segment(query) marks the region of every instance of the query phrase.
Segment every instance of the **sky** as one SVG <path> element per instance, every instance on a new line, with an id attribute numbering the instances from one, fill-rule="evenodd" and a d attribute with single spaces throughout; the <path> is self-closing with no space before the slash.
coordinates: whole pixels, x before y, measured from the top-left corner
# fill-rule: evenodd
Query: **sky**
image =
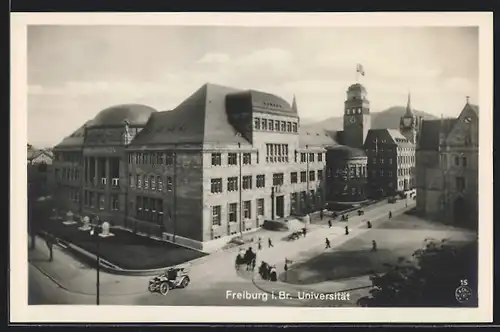
<path id="1" fill-rule="evenodd" d="M 358 79 L 366 87 L 373 112 L 380 111 L 396 105 L 405 105 L 410 91 L 413 108 L 439 116 L 457 116 L 462 109 L 468 95 L 472 103 L 478 103 L 478 28 L 468 27 L 273 27 L 118 26 L 31 26 L 28 31 L 28 141 L 35 146 L 53 146 L 103 109 L 114 105 L 128 103 L 141 103 L 161 111 L 173 109 L 206 82 L 243 89 L 259 90 L 279 95 L 290 103 L 295 95 L 300 116 L 305 122 L 316 121 L 343 114 L 343 104 L 348 86 L 356 81 L 356 63 L 362 64 L 366 75 Z"/>

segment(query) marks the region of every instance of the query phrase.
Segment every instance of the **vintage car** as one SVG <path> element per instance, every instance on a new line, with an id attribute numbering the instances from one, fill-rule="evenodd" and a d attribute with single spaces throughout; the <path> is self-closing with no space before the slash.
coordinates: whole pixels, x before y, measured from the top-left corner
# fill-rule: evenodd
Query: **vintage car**
<path id="1" fill-rule="evenodd" d="M 190 279 L 188 275 L 188 266 L 178 266 L 176 267 L 170 268 L 165 272 L 152 278 L 149 282 L 148 289 L 151 292 L 158 292 L 163 295 L 167 295 L 170 289 L 179 288 L 186 288 L 190 282 Z"/>

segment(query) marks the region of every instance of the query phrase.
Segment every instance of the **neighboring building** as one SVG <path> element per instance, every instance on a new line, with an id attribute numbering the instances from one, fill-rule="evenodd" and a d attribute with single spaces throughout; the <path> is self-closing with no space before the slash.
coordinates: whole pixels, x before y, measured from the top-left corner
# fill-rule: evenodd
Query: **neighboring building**
<path id="1" fill-rule="evenodd" d="M 264 219 L 277 219 L 322 208 L 324 203 L 325 147 L 336 144 L 332 138 L 324 133 L 312 133 L 301 130 L 295 97 L 292 105 L 277 96 L 252 90 L 243 91 L 207 83 L 173 110 L 160 112 L 143 105 L 123 105 L 106 109 L 54 148 L 59 199 L 66 208 L 83 215 L 97 216 L 101 219 L 129 229 L 163 237 L 168 240 L 204 250 L 222 246 L 235 234 L 256 229 Z"/>
<path id="2" fill-rule="evenodd" d="M 31 188 L 32 195 L 37 196 L 45 196 L 51 193 L 53 182 L 53 173 L 52 169 L 53 155 L 51 152 L 44 149 L 37 149 L 28 144 L 27 149 L 27 166 L 28 184 Z"/>
<path id="3" fill-rule="evenodd" d="M 409 190 L 414 187 L 415 143 L 419 120 L 414 116 L 409 96 L 406 113 L 401 119 L 401 127 L 400 132 L 392 129 L 371 129 L 370 105 L 365 87 L 357 82 L 348 88 L 344 105 L 343 131 L 325 131 L 335 142 L 337 146 L 329 147 L 327 155 L 328 193 L 327 201 L 333 203 L 358 203 L 365 200 L 369 197 L 378 198 L 394 194 L 399 191 Z"/>
<path id="4" fill-rule="evenodd" d="M 457 119 L 423 120 L 421 127 L 421 132 L 419 136 L 416 155 L 417 193 L 417 208 L 419 212 L 433 219 L 466 227 L 476 228 L 478 220 L 478 150 L 479 110 L 477 106 L 472 105 L 467 100 L 466 104 Z"/>

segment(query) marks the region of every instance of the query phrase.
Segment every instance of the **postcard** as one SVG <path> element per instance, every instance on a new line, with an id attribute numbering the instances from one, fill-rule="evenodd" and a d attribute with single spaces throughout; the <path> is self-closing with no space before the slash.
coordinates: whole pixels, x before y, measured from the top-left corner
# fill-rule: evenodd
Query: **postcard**
<path id="1" fill-rule="evenodd" d="M 491 13 L 425 13 L 41 13 L 12 13 L 11 204 L 10 288 L 11 322 L 144 322 L 167 323 L 244 322 L 248 323 L 487 322 L 492 320 L 492 194 L 493 34 Z"/>

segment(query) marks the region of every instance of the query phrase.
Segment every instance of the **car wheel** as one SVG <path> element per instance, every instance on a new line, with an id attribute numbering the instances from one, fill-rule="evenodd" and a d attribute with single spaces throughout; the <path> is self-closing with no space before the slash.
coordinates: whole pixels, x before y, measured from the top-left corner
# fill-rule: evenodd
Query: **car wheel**
<path id="1" fill-rule="evenodd" d="M 190 280 L 188 277 L 186 277 L 182 280 L 181 285 L 182 288 L 186 288 L 189 284 Z"/>
<path id="2" fill-rule="evenodd" d="M 151 284 L 148 286 L 148 290 L 151 292 L 155 291 L 154 290 L 154 288 L 153 284 Z"/>
<path id="3" fill-rule="evenodd" d="M 165 282 L 161 284 L 160 289 L 160 293 L 165 296 L 166 295 L 168 294 L 170 287 L 168 283 L 166 282 Z"/>

